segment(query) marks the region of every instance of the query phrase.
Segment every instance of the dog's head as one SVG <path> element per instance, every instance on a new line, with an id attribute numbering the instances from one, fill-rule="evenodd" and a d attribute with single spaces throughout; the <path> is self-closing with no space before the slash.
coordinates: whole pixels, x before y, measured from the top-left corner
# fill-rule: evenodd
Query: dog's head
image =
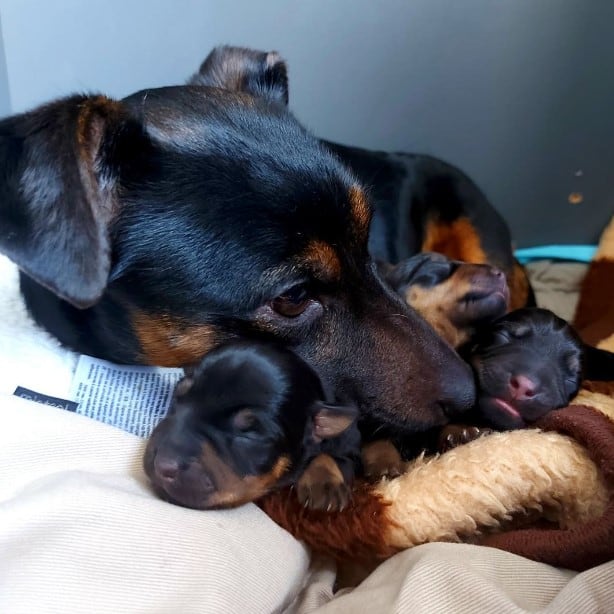
<path id="1" fill-rule="evenodd" d="M 581 383 L 582 367 L 582 346 L 578 337 L 568 324 L 548 310 L 526 308 L 511 312 L 483 329 L 471 344 L 468 357 L 475 370 L 478 383 L 478 406 L 485 419 L 498 428 L 519 428 L 538 419 L 551 410 L 565 406 L 577 392 Z"/>
<path id="2" fill-rule="evenodd" d="M 273 338 L 289 346 L 316 369 L 322 379 L 359 403 L 361 408 L 408 427 L 421 429 L 446 422 L 447 415 L 471 407 L 475 394 L 469 369 L 423 320 L 382 282 L 366 248 L 371 215 L 368 195 L 346 168 L 297 122 L 286 108 L 287 86 L 285 66 L 277 55 L 223 47 L 207 59 L 190 85 L 146 90 L 117 102 L 101 96 L 74 96 L 0 122 L 0 248 L 23 269 L 22 288 L 34 316 L 65 342 L 82 351 L 117 361 L 164 365 L 189 365 L 223 342 L 238 338 Z"/>
<path id="3" fill-rule="evenodd" d="M 168 416 L 155 429 L 148 443 L 144 459 L 145 470 L 157 491 L 164 497 L 178 504 L 201 509 L 236 506 L 254 500 L 295 477 L 309 459 L 316 455 L 321 441 L 339 436 L 355 423 L 358 413 L 354 406 L 332 405 L 324 402 L 324 394 L 317 375 L 301 360 L 288 350 L 267 344 L 242 342 L 228 344 L 210 352 L 194 370 L 178 384 Z"/>
<path id="4" fill-rule="evenodd" d="M 438 253 L 425 252 L 404 260 L 393 267 L 384 267 L 385 278 L 392 288 L 402 296 L 408 304 L 422 314 L 438 333 L 452 345 L 458 347 L 467 341 L 479 325 L 493 320 L 501 316 L 506 312 L 509 302 L 509 291 L 504 273 L 493 266 L 482 264 L 474 264 L 451 260 Z"/>

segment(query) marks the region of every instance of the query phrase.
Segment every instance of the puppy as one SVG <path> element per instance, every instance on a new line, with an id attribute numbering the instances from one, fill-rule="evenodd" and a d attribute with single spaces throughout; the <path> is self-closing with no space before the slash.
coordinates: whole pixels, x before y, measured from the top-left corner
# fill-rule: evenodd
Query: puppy
<path id="1" fill-rule="evenodd" d="M 513 311 L 488 326 L 483 327 L 463 352 L 476 374 L 478 397 L 476 407 L 476 422 L 501 430 L 521 428 L 534 422 L 551 410 L 566 406 L 578 391 L 582 380 L 582 366 L 583 344 L 571 326 L 548 310 L 534 308 Z"/>
<path id="2" fill-rule="evenodd" d="M 442 338 L 455 348 L 460 347 L 472 337 L 478 327 L 503 315 L 508 309 L 510 296 L 506 278 L 502 271 L 490 265 L 472 264 L 451 260 L 440 254 L 434 253 L 422 253 L 404 260 L 395 266 L 379 265 L 385 280 L 411 307 L 418 311 Z"/>
<path id="3" fill-rule="evenodd" d="M 186 366 L 223 344 L 236 340 L 272 340 L 287 346 L 311 365 L 327 387 L 355 400 L 363 414 L 377 415 L 410 431 L 441 425 L 473 405 L 475 391 L 471 370 L 431 328 L 382 281 L 368 252 L 372 202 L 357 177 L 326 147 L 304 129 L 288 111 L 286 66 L 277 54 L 222 49 L 210 55 L 189 85 L 145 90 L 118 101 L 97 95 L 75 95 L 0 121 L 0 249 L 21 268 L 21 291 L 35 320 L 73 350 L 120 363 Z"/>
<path id="4" fill-rule="evenodd" d="M 165 499 L 184 506 L 202 509 L 233 507 L 256 499 L 276 488 L 292 484 L 300 501 L 309 508 L 330 510 L 343 509 L 349 501 L 351 484 L 360 458 L 360 436 L 356 425 L 357 409 L 352 405 L 332 405 L 325 402 L 323 388 L 317 375 L 299 358 L 288 350 L 274 344 L 237 342 L 212 351 L 177 386 L 170 411 L 150 436 L 144 459 L 144 468 L 156 491 Z"/>

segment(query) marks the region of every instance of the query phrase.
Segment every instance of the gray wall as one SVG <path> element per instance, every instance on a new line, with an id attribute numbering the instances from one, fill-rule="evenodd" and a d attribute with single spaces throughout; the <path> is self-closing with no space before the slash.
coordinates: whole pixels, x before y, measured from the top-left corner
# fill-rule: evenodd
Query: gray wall
<path id="1" fill-rule="evenodd" d="M 9 89 L 5 55 L 2 34 L 2 24 L 0 19 L 0 117 L 9 114 L 11 110 Z"/>
<path id="2" fill-rule="evenodd" d="M 52 97 L 73 91 L 95 90 L 119 97 L 144 87 L 182 82 L 215 44 L 230 43 L 280 51 L 290 63 L 291 105 L 298 117 L 322 137 L 368 147 L 426 152 L 449 160 L 469 172 L 508 219 L 519 246 L 553 242 L 592 242 L 614 211 L 614 40 L 614 2 L 610 0 L 373 0 L 112 0 L 87 4 L 79 0 L 0 0 L 12 110 L 18 112 Z M 568 204 L 570 192 L 582 192 L 583 204 Z"/>

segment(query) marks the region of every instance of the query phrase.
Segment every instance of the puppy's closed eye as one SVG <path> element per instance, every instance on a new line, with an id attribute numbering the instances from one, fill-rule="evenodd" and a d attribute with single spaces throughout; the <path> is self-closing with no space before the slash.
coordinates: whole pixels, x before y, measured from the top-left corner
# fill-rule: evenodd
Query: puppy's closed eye
<path id="1" fill-rule="evenodd" d="M 233 415 L 232 420 L 232 425 L 235 430 L 242 432 L 248 432 L 254 430 L 259 425 L 259 421 L 254 411 L 250 409 L 242 409 Z"/>
<path id="2" fill-rule="evenodd" d="M 527 337 L 531 334 L 532 330 L 531 326 L 527 324 L 515 324 L 509 328 L 509 334 L 514 338 L 519 339 Z"/>

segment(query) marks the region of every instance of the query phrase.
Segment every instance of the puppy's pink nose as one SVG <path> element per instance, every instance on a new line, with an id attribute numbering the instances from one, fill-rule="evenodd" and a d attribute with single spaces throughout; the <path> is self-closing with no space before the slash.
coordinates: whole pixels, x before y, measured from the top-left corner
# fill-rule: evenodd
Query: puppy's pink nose
<path id="1" fill-rule="evenodd" d="M 176 459 L 168 457 L 157 455 L 154 461 L 154 467 L 156 475 L 164 481 L 174 481 L 177 477 L 179 473 L 179 463 Z"/>
<path id="2" fill-rule="evenodd" d="M 537 384 L 527 376 L 521 375 L 511 375 L 509 382 L 509 390 L 512 398 L 519 401 L 528 400 L 535 396 L 537 389 Z"/>

